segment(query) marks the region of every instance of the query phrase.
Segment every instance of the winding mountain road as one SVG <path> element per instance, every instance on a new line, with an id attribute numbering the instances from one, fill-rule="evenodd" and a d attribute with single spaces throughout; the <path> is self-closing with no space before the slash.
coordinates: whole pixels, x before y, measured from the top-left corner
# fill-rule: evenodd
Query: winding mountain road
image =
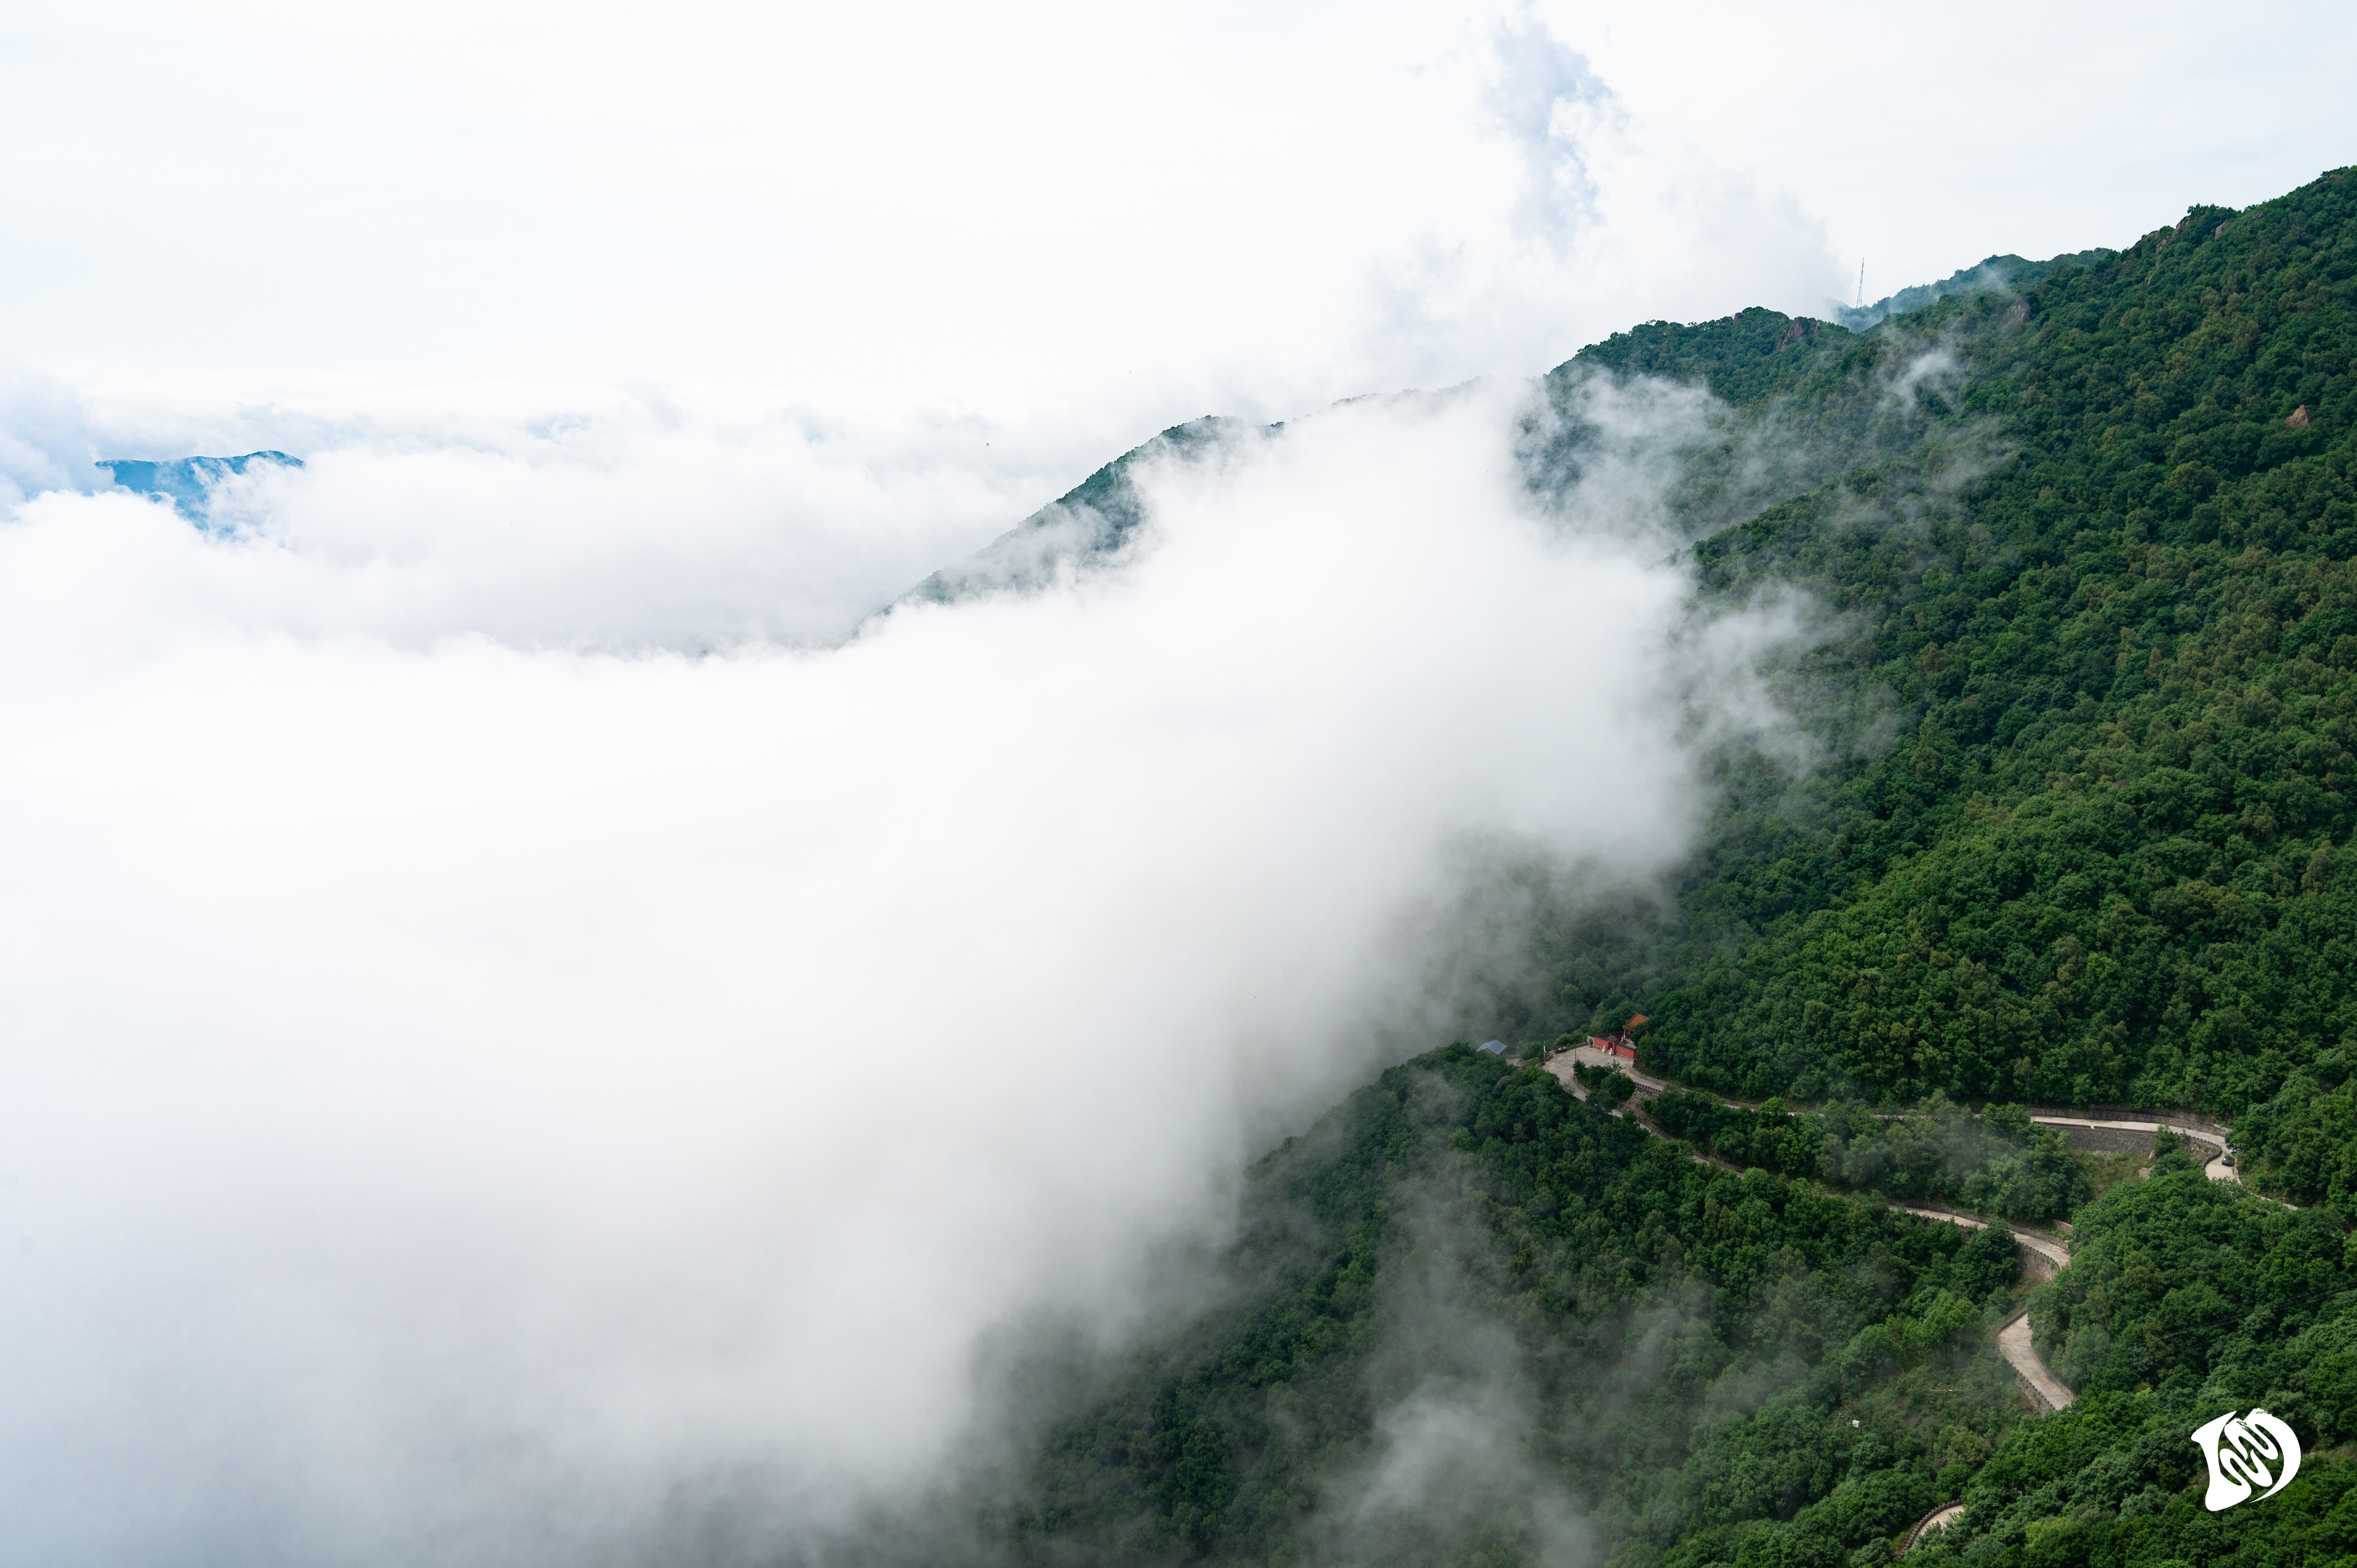
<path id="1" fill-rule="evenodd" d="M 2070 1262 L 2068 1243 L 2060 1236 L 2028 1229 L 2018 1223 L 2007 1221 L 2016 1239 L 2018 1247 L 2052 1267 L 2046 1271 L 2048 1278 Z M 1968 1229 L 1984 1229 L 1991 1222 L 1987 1218 L 1944 1207 L 1896 1203 L 1891 1206 L 1921 1218 L 1952 1223 Z"/>
<path id="2" fill-rule="evenodd" d="M 2211 1180 L 2240 1182 L 2239 1174 L 2230 1160 L 2226 1137 L 2222 1130 L 2191 1123 L 2179 1119 L 2125 1119 L 2090 1118 L 2047 1112 L 2033 1112 L 2029 1120 L 2039 1124 L 2067 1128 L 2169 1133 L 2201 1143 L 2214 1151 L 2205 1161 L 2203 1170 Z"/>
<path id="3" fill-rule="evenodd" d="M 2202 1168 L 2211 1180 L 2240 1182 L 2240 1175 L 2231 1161 L 2225 1130 L 2200 1120 L 2160 1112 L 2115 1117 L 2076 1114 L 2061 1108 L 2031 1108 L 2030 1122 L 2057 1128 L 2174 1134 L 2201 1144 L 2212 1151 Z M 1627 1116 L 1654 1137 L 1668 1137 L 1642 1111 L 1642 1102 L 1670 1090 L 1670 1083 L 1637 1070 L 1628 1060 L 1582 1045 L 1553 1055 L 1544 1064 L 1577 1097 L 1586 1101 L 1589 1092 L 1573 1075 L 1576 1065 L 1612 1068 L 1629 1076 L 1636 1089 L 1629 1101 L 1610 1113 Z M 1999 1351 L 2014 1368 L 2023 1386 L 2042 1408 L 2054 1412 L 2070 1406 L 2075 1397 L 2036 1354 L 2026 1308 L 2001 1326 L 1996 1337 Z M 2071 1262 L 2068 1241 L 2061 1236 L 2009 1224 L 2031 1276 L 2050 1279 Z M 1890 1207 L 1926 1219 L 1977 1230 L 1992 1223 L 1988 1218 L 1941 1206 L 1893 1202 Z M 1910 1545 L 1925 1531 L 1943 1525 L 1957 1509 L 1935 1510 L 1910 1534 Z M 1717 1155 L 1695 1152 L 1691 1157 L 1698 1163 L 1740 1174 L 1738 1166 Z M 1730 1109 L 1758 1109 L 1749 1102 L 1720 1099 Z"/>
<path id="4" fill-rule="evenodd" d="M 2018 1377 L 2047 1410 L 2058 1411 L 2072 1404 L 2075 1395 L 2058 1380 L 2035 1351 L 2027 1307 L 2001 1326 L 1996 1337 L 1999 1351 L 2014 1368 Z"/>
<path id="5" fill-rule="evenodd" d="M 1902 1555 L 1932 1531 L 1943 1529 L 1965 1510 L 1966 1505 L 1961 1501 L 1943 1505 L 1934 1509 L 1910 1530 L 1900 1551 Z"/>
<path id="6" fill-rule="evenodd" d="M 2048 1412 L 2067 1408 L 2075 1397 L 2035 1353 L 2026 1307 L 2000 1326 L 1996 1336 L 1997 1348 L 2038 1404 Z M 1636 1093 L 1610 1114 L 1620 1115 L 1668 1090 L 1666 1082 L 1631 1070 L 1626 1062 L 1584 1047 L 1556 1054 L 1544 1065 L 1577 1098 L 1586 1101 L 1589 1093 L 1572 1072 L 1575 1065 L 1609 1065 L 1628 1074 L 1636 1084 Z M 2049 1279 L 2071 1262 L 2067 1242 L 2060 1236 L 2007 1224 L 2032 1273 Z M 1972 1229 L 1984 1229 L 1992 1222 L 1987 1217 L 1932 1205 L 1892 1203 L 1890 1207 L 1921 1219 Z M 2056 1125 L 2104 1125 L 2133 1130 L 2161 1130 L 2162 1123 L 2076 1122 L 2072 1119 L 2040 1114 L 2031 1120 Z M 2223 1158 L 2224 1144 L 2222 1134 L 2170 1125 L 2165 1129 L 2215 1144 Z M 1944 1524 L 1953 1512 L 1938 1511 L 1917 1526 L 1908 1544 L 1926 1530 Z M 1700 1163 L 1736 1172 L 1738 1167 L 1721 1158 L 1698 1153 L 1690 1156 Z M 1629 1117 L 1651 1135 L 1668 1138 L 1648 1117 L 1640 1114 Z M 1722 1101 L 1731 1108 L 1744 1108 L 1741 1101 Z M 2225 1176 L 2220 1179 L 2235 1179 L 2230 1166 Z"/>

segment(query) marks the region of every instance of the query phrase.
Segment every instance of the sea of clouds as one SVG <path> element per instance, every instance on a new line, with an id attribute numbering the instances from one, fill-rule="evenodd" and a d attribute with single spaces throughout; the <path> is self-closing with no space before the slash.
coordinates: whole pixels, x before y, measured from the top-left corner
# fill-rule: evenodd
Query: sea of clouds
<path id="1" fill-rule="evenodd" d="M 762 1499 L 748 1554 L 820 1536 L 940 1484 L 993 1414 L 975 1406 L 979 1348 L 1007 1326 L 1050 1314 L 1110 1345 L 1158 1311 L 1145 1262 L 1175 1242 L 1218 1243 L 1238 1165 L 1369 1072 L 1461 1026 L 1465 935 L 1431 918 L 1502 859 L 1630 886 L 1676 860 L 1695 821 L 1695 746 L 1772 719 L 1748 672 L 1796 631 L 1782 613 L 1698 619 L 1645 488 L 1701 432 L 1706 402 L 1688 393 L 1631 402 L 1587 496 L 1541 507 L 1515 454 L 1526 385 L 1352 405 L 1144 471 L 1149 523 L 1126 558 L 1043 592 L 880 610 L 1001 497 L 906 465 L 833 466 L 823 445 L 693 415 L 615 417 L 595 431 L 358 440 L 219 489 L 209 530 L 144 497 L 21 484 L 0 538 L 0 1010 L 10 1091 L 0 1102 L 0 1509 L 23 1563 L 576 1563 L 630 1559 L 685 1538 L 716 1490 Z"/>
<path id="2" fill-rule="evenodd" d="M 1753 671 L 1806 631 L 1790 606 L 1702 614 L 1658 502 L 1669 467 L 1711 432 L 1696 390 L 1587 388 L 1583 484 L 1542 499 L 1527 484 L 1530 374 L 1632 320 L 1814 302 L 1846 274 L 1792 198 L 1638 123 L 1581 56 L 1526 9 L 1226 10 L 1115 20 L 1100 10 L 585 13 L 562 28 L 510 4 L 346 14 L 249 0 L 203 16 L 124 0 L 53 16 L 0 59 L 0 162 L 16 192 L 0 348 L 0 1563 L 499 1566 L 776 1560 L 927 1513 L 1020 1433 L 1007 1348 L 1049 1323 L 1084 1352 L 1128 1344 L 1194 1300 L 1170 1263 L 1221 1245 L 1240 1167 L 1376 1069 L 1477 1026 L 1516 980 L 1529 888 L 1645 889 L 1689 847 L 1709 746 L 1782 732 Z M 1211 412 L 1242 416 L 1232 439 L 1137 471 L 1148 521 L 1122 558 L 1033 593 L 898 600 L 1156 429 Z M 255 451 L 297 455 L 216 486 L 201 521 L 110 485 L 95 461 Z M 1340 394 L 1503 378 L 1297 417 Z"/>
<path id="3" fill-rule="evenodd" d="M 1709 746 L 1787 736 L 1753 672 L 1810 633 L 1792 606 L 1700 613 L 1658 503 L 1665 473 L 1710 423 L 1695 391 L 1588 389 L 1585 479 L 1543 505 L 1524 482 L 1525 377 L 1638 320 L 1823 307 L 1871 236 L 1877 294 L 1985 255 L 2115 242 L 2192 197 L 2281 189 L 2336 97 L 2285 92 L 2274 34 L 2224 54 L 2207 10 L 2136 16 L 2143 53 L 2091 80 L 2080 48 L 2022 48 L 2020 29 L 1729 10 L 1647 17 L 1526 6 L 802 7 L 544 8 L 490 0 L 381 8 L 108 0 L 27 16 L 0 59 L 0 1563 L 44 1567 L 771 1562 L 913 1518 L 1008 1453 L 1007 1345 L 1050 1323 L 1082 1350 L 1126 1344 L 1190 1304 L 1168 1263 L 1220 1246 L 1239 1167 L 1375 1069 L 1473 1028 L 1516 976 L 1518 887 L 1643 891 L 1690 846 Z M 1124 559 L 1035 594 L 892 607 L 899 596 L 1161 427 L 1213 412 L 1287 425 L 1140 471 L 1149 521 Z M 1401 1383 L 1335 1551 L 1519 1480 L 1512 1377 L 1439 1310 L 1461 1398 Z M 220 486 L 201 529 L 93 464 L 265 448 L 304 458 Z M 1990 158 L 1990 76 L 2067 79 L 2079 134 L 2030 116 L 2023 156 Z M 2122 162 L 2113 128 L 2167 98 L 2180 145 Z M 1456 394 L 1320 408 L 1338 396 L 1488 376 Z"/>

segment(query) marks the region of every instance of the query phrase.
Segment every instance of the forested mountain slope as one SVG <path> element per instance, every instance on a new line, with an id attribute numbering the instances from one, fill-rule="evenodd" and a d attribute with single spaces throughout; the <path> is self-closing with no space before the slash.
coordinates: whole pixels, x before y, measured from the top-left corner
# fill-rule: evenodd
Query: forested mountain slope
<path id="1" fill-rule="evenodd" d="M 1723 758 L 1723 802 L 1668 905 L 1562 912 L 1532 935 L 1544 985 L 1501 994 L 1491 1028 L 1534 1039 L 1652 1014 L 1651 1060 L 1678 1077 L 1760 1097 L 1860 1091 L 2064 1102 L 2131 1101 L 2232 1112 L 2271 1096 L 2292 1070 L 2357 1029 L 2357 1007 L 2325 977 L 2351 968 L 2357 892 L 2335 869 L 2357 816 L 2357 470 L 2351 426 L 2357 367 L 2357 184 L 2336 174 L 2244 213 L 2203 208 L 2126 247 L 2004 268 L 2020 292 L 1971 288 L 1988 264 L 1926 291 L 1933 302 L 1860 333 L 1756 308 L 1703 324 L 1651 323 L 1590 348 L 1547 377 L 1523 453 L 1537 503 L 1572 493 L 1601 436 L 1587 409 L 1597 378 L 1702 382 L 1723 403 L 1708 443 L 1688 456 L 1666 491 L 1673 536 L 1694 542 L 1706 607 L 1775 587 L 1807 591 L 1841 634 L 1784 676 L 1783 693 L 1824 750 L 1802 776 L 1755 755 Z M 1034 585 L 1116 554 L 1142 516 L 1129 474 L 1138 460 L 1244 434 L 1233 420 L 1180 425 L 1113 463 L 919 596 Z"/>
<path id="2" fill-rule="evenodd" d="M 1690 1531 L 1808 1514 L 1811 1530 L 1852 1545 L 1900 1530 L 1945 1496 L 2014 1424 L 2009 1376 L 1989 1352 L 1985 1330 L 2018 1273 L 2011 1238 L 1999 1229 L 1973 1235 L 1759 1171 L 1737 1177 L 1571 1098 L 1555 1078 L 1455 1046 L 1387 1072 L 1254 1172 L 1234 1268 L 1248 1285 L 1238 1304 L 1150 1354 L 1088 1411 L 1054 1430 L 1028 1490 L 996 1520 L 1002 1540 L 1038 1562 L 1517 1563 L 1629 1543 L 1657 1553 Z"/>
<path id="3" fill-rule="evenodd" d="M 1854 330 L 1862 330 L 1891 317 L 1923 308 L 1947 295 L 1985 291 L 2004 292 L 2029 287 L 2062 265 L 2087 267 L 2112 253 L 2101 248 L 2033 263 L 2016 255 L 1992 255 L 1975 266 L 1963 269 L 1936 283 L 1911 286 L 1872 303 L 1854 307 L 1835 307 L 1834 320 Z"/>
<path id="4" fill-rule="evenodd" d="M 1225 437 L 1243 435 L 1254 428 L 1241 421 L 1210 415 L 1165 431 L 1096 470 L 1074 489 L 1033 513 L 970 558 L 933 573 L 905 596 L 911 600 L 945 602 L 979 593 L 1036 590 L 1054 581 L 1059 572 L 1100 562 L 1116 554 L 1144 520 L 1144 508 L 1130 474 L 1140 462 L 1167 456 L 1183 456 Z"/>
<path id="5" fill-rule="evenodd" d="M 1596 451 L 1583 412 L 1599 377 L 1701 380 L 1727 407 L 1669 489 L 1710 607 L 1796 585 L 1829 609 L 1834 634 L 1779 678 L 1823 751 L 1805 770 L 1741 752 L 1718 758 L 1723 803 L 1666 902 L 1557 910 L 1532 936 L 1545 993 L 1499 1006 L 1532 1038 L 1652 1014 L 1647 1062 L 1693 1085 L 1829 1103 L 1800 1117 L 1682 1091 L 1652 1102 L 1665 1129 L 1750 1169 L 1738 1175 L 1569 1098 L 1555 1079 L 1454 1046 L 1387 1072 L 1252 1173 L 1226 1305 L 1102 1372 L 978 1516 L 991 1552 L 1060 1563 L 1616 1563 L 1621 1568 L 1830 1568 L 1889 1561 L 1933 1504 L 1965 1506 L 1910 1560 L 1986 1568 L 2341 1563 L 2357 1547 L 2357 854 L 2346 853 L 2357 800 L 2357 180 L 2335 175 L 2244 213 L 2204 209 L 2119 251 L 2062 259 L 2017 292 L 1963 289 L 1860 334 L 1762 312 L 1620 334 L 1554 373 L 1524 435 L 1534 496 L 1565 495 Z M 2309 1206 L 2293 1210 L 2162 1147 L 2135 1174 L 2065 1154 L 2007 1103 L 2128 1100 L 2231 1115 L 2254 1183 Z M 2194 1426 L 2260 1404 L 2291 1423 L 2308 1452 L 2298 1480 L 2266 1504 L 2207 1512 Z M 1859 1187 L 1935 1194 L 2073 1227 L 2072 1265 L 2032 1291 L 2000 1227 L 1966 1234 L 1899 1215 Z M 1991 1348 L 1991 1329 L 2026 1298 L 2040 1350 L 2080 1397 L 2060 1414 L 2036 1414 Z"/>
<path id="6" fill-rule="evenodd" d="M 2209 1180 L 2179 1152 L 2079 1210 L 2073 1265 L 2028 1296 L 2040 1348 L 2081 1397 L 2061 1414 L 2035 1415 L 1990 1340 L 2027 1288 L 2003 1228 L 1968 1233 L 1759 1168 L 1735 1176 L 1570 1098 L 1554 1078 L 1455 1046 L 1388 1071 L 1251 1174 L 1231 1305 L 1136 1356 L 1050 1429 L 1012 1496 L 982 1509 L 985 1539 L 1023 1562 L 1495 1565 L 1612 1561 L 1620 1568 L 1836 1568 L 1889 1561 L 1915 1522 L 1952 1500 L 1964 1510 L 1913 1554 L 1926 1565 L 2329 1563 L 2357 1547 L 2357 1251 L 2334 1219 Z M 2309 1452 L 2298 1479 L 2269 1506 L 2210 1515 L 2190 1431 L 2211 1416 L 2256 1404 L 2293 1423 Z"/>
<path id="7" fill-rule="evenodd" d="M 1932 418 L 1908 451 L 1860 464 L 1696 547 L 1710 595 L 1738 596 L 1772 583 L 1804 585 L 1855 628 L 1792 674 L 1789 689 L 1834 760 L 1797 780 L 1752 757 L 1728 759 L 1728 798 L 1668 918 L 1634 926 L 1573 920 L 1547 935 L 1555 993 L 1523 1025 L 1534 1035 L 1650 1012 L 1649 1060 L 1694 1081 L 1813 1099 L 1843 1087 L 1997 1100 L 2121 1101 L 2234 1110 L 2273 1094 L 2289 1071 L 2357 1030 L 2350 988 L 2357 891 L 2340 865 L 2357 806 L 2357 458 L 2351 430 L 2357 367 L 2357 182 L 2334 177 L 2241 214 L 2203 209 L 2087 268 L 2062 267 L 2020 295 L 1958 295 L 1846 342 L 1837 361 L 1773 384 L 1734 333 L 1696 345 L 1693 328 L 1644 328 L 1588 352 L 1616 369 L 1702 374 L 1727 396 L 1782 403 L 1802 439 L 1877 389 L 1903 389 Z"/>

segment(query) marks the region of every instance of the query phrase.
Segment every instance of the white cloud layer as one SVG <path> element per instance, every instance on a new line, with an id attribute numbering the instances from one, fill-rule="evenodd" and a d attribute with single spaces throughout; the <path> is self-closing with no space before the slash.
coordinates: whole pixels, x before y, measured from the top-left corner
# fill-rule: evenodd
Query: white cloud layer
<path id="1" fill-rule="evenodd" d="M 346 631 L 415 646 L 472 633 L 519 646 L 701 650 L 757 641 L 832 643 L 937 566 L 964 555 L 1103 458 L 1111 433 L 1089 424 L 1029 453 L 990 448 L 976 423 L 952 411 L 832 409 L 645 392 L 541 400 L 518 392 L 477 393 L 475 408 L 356 413 L 335 408 L 95 404 L 58 382 L 19 371 L 0 392 L 0 495 L 65 552 L 54 569 L 90 559 L 82 534 L 96 531 L 119 543 L 97 566 L 110 585 L 97 611 L 110 624 L 192 609 L 306 635 Z M 302 467 L 260 465 L 213 488 L 205 521 L 246 548 L 211 548 L 164 505 L 113 488 L 92 456 L 243 453 L 262 446 L 305 453 Z"/>
<path id="2" fill-rule="evenodd" d="M 1802 6 L 1336 3 L 1117 9 L 1045 0 L 999 6 L 543 5 L 514 0 L 310 6 L 282 0 L 92 0 L 0 20 L 0 349 L 94 386 L 234 387 L 266 400 L 305 385 L 691 382 L 961 404 L 1015 426 L 1118 404 L 1135 435 L 1205 412 L 1277 415 L 1368 390 L 1539 370 L 1630 321 L 1846 297 L 1864 257 L 1872 297 L 2007 250 L 2035 255 L 2129 242 L 2199 200 L 2245 203 L 2276 194 L 2351 156 L 2337 66 L 2357 37 L 2348 6 L 2293 4 L 2261 28 L 2220 30 L 2212 5 L 1987 4 L 1966 18 L 1843 1 Z M 1404 290 L 1420 333 L 1392 330 Z"/>
<path id="3" fill-rule="evenodd" d="M 1359 405 L 1150 477 L 1151 536 L 1126 570 L 1037 596 L 903 610 L 832 651 L 587 652 L 458 634 L 371 579 L 385 540 L 432 549 L 465 525 L 522 516 L 519 559 L 549 544 L 577 481 L 474 452 L 354 459 L 249 497 L 253 537 L 204 539 L 160 508 L 118 495 L 43 497 L 0 534 L 0 1000 L 11 1092 L 0 1108 L 0 1509 L 21 1562 L 581 1563 L 630 1557 L 730 1477 L 804 1530 L 932 1478 L 970 1419 L 970 1357 L 990 1328 L 1044 1306 L 1117 1333 L 1152 1245 L 1218 1228 L 1223 1172 L 1364 1070 L 1448 1023 L 1409 928 L 1474 839 L 1641 878 L 1679 851 L 1693 805 L 1675 715 L 1702 691 L 1730 694 L 1765 624 L 1692 636 L 1660 539 L 1616 525 L 1641 499 L 1641 430 L 1626 432 L 1613 497 L 1570 523 L 1531 515 L 1511 455 L 1503 392 L 1425 405 Z M 1689 437 L 1698 407 L 1674 398 L 1655 409 L 1655 452 Z"/>
<path id="4" fill-rule="evenodd" d="M 265 399 L 313 383 L 680 382 L 958 403 L 1024 429 L 1111 403 L 1143 434 L 1207 412 L 1281 414 L 1367 390 L 1539 371 L 1632 318 L 1814 303 L 1840 281 L 1818 219 L 1717 148 L 1663 136 L 1584 67 L 1579 29 L 1546 29 L 1502 4 L 1459 11 L 1395 4 L 1114 12 L 1053 0 L 1004 11 L 939 5 L 755 9 L 696 0 L 655 11 L 492 3 L 338 11 L 245 0 L 196 13 L 144 0 L 102 0 L 90 10 L 20 19 L 0 62 L 0 171 L 18 196 L 0 220 L 0 346 L 91 386 L 238 387 Z"/>

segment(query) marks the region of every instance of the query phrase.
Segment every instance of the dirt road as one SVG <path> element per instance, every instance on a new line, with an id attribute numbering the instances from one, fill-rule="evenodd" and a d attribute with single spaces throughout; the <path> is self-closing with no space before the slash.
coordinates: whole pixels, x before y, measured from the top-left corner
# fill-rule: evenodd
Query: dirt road
<path id="1" fill-rule="evenodd" d="M 1928 1515 L 1910 1530 L 1900 1550 L 1901 1554 L 1920 1543 L 1926 1535 L 1943 1529 L 1964 1512 L 1966 1506 L 1964 1502 L 1944 1504 Z"/>
<path id="2" fill-rule="evenodd" d="M 2239 1173 L 2229 1161 L 2226 1139 L 2222 1132 L 2171 1119 L 2143 1120 L 2077 1117 L 2059 1114 L 2033 1112 L 2030 1118 L 2036 1123 L 2058 1127 L 2139 1132 L 2168 1132 L 2200 1143 L 2212 1150 L 2202 1167 L 2211 1180 L 2239 1181 Z"/>
<path id="3" fill-rule="evenodd" d="M 2071 1262 L 2067 1244 L 2058 1236 L 2029 1230 L 2008 1221 L 2007 1226 L 2014 1233 L 2018 1246 L 2049 1263 L 2048 1276 Z M 1893 1204 L 1905 1212 L 1922 1218 L 1952 1223 L 1969 1229 L 1986 1228 L 1991 1221 L 1983 1217 L 1946 1208 L 1900 1204 Z"/>
<path id="4" fill-rule="evenodd" d="M 2060 1411 L 2073 1402 L 2075 1396 L 2057 1380 L 2035 1352 L 2026 1308 L 1999 1328 L 1996 1341 L 2001 1354 L 2015 1369 L 2018 1376 L 2048 1410 Z"/>
<path id="5" fill-rule="evenodd" d="M 2045 1408 L 2057 1411 L 2069 1405 L 2074 1397 L 2039 1359 L 2032 1345 L 2025 1310 L 1998 1330 L 1998 1348 Z M 1664 1081 L 1633 1071 L 1625 1061 L 1584 1047 L 1556 1054 L 1544 1065 L 1577 1099 L 1587 1100 L 1587 1091 L 1575 1078 L 1572 1068 L 1578 1064 L 1612 1066 L 1630 1075 L 1637 1090 L 1623 1110 L 1632 1110 L 1668 1089 Z M 2034 1260 L 2031 1275 L 2050 1278 L 2071 1262 L 2067 1244 L 2061 1237 L 2009 1225 L 2018 1248 Z M 1891 1207 L 1920 1218 L 1972 1229 L 1986 1228 L 1988 1218 L 1943 1207 L 1893 1203 Z M 1667 1136 L 1641 1113 L 1628 1118 L 1655 1137 Z M 1735 1171 L 1728 1162 L 1698 1153 L 1692 1156 L 1698 1163 Z M 2186 1128 L 2187 1134 L 2215 1144 L 2223 1154 L 2223 1142 L 2215 1134 Z M 2032 1119 L 2054 1124 L 2072 1124 L 2071 1120 L 2040 1115 Z M 2150 1131 L 2159 1124 L 2114 1123 Z M 1933 1527 L 1928 1519 L 1916 1533 Z"/>

